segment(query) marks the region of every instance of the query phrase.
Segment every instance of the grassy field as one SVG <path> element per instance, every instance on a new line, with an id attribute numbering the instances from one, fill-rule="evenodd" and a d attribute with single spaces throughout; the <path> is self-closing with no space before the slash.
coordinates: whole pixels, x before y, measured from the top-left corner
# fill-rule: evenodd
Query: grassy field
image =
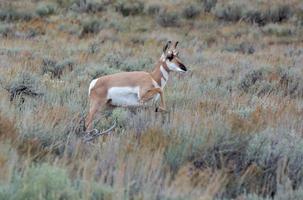
<path id="1" fill-rule="evenodd" d="M 42 199 L 143 200 L 147 199 L 164 200 L 198 199 L 205 200 L 228 200 L 303 199 L 303 4 L 301 0 L 237 0 L 171 0 L 165 1 L 153 0 L 7 0 L 0 3 L 0 200 Z M 99 76 L 124 71 L 151 71 L 161 55 L 163 45 L 169 40 L 178 40 L 181 58 L 190 70 L 185 74 L 171 73 L 164 92 L 169 113 L 154 113 L 154 107 L 140 108 L 117 108 L 100 113 L 94 122 L 94 126 L 101 130 L 109 128 L 115 119 L 118 125 L 111 135 L 99 138 L 91 143 L 84 143 L 81 139 L 84 126 L 83 120 L 88 110 L 88 89 L 90 81 Z"/>

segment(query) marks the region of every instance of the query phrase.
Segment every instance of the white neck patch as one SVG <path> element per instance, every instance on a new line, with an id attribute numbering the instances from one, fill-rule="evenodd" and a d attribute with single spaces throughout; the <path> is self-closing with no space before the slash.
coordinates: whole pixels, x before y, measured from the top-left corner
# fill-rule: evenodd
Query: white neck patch
<path id="1" fill-rule="evenodd" d="M 162 72 L 162 76 L 167 82 L 168 78 L 168 73 L 162 65 L 160 67 L 161 74 Z"/>
<path id="2" fill-rule="evenodd" d="M 161 88 L 163 89 L 165 87 L 167 80 L 165 80 L 162 76 L 161 79 Z"/>

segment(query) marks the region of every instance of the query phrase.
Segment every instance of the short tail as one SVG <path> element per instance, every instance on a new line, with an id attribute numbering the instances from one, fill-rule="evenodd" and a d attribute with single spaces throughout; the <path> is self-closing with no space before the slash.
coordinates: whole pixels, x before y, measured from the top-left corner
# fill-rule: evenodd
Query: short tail
<path id="1" fill-rule="evenodd" d="M 93 79 L 90 84 L 89 87 L 88 95 L 90 95 L 91 90 L 93 89 L 98 79 Z"/>

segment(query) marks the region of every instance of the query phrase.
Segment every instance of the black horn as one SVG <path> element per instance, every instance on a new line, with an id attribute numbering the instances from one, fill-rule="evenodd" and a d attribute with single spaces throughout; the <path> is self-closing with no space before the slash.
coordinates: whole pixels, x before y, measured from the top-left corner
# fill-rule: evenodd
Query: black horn
<path id="1" fill-rule="evenodd" d="M 171 41 L 166 42 L 168 43 L 163 47 L 163 53 L 165 53 L 171 43 Z"/>

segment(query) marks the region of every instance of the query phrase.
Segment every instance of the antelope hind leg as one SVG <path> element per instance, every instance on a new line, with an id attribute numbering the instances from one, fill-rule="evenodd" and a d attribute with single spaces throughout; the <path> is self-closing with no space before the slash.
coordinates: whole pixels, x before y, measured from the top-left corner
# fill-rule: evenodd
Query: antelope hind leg
<path id="1" fill-rule="evenodd" d="M 87 133 L 96 132 L 92 130 L 93 128 L 93 121 L 96 114 L 96 113 L 105 107 L 106 101 L 107 100 L 103 99 L 101 100 L 93 101 L 90 103 L 90 107 L 88 115 L 86 118 L 85 123 L 86 129 L 86 133 Z"/>

